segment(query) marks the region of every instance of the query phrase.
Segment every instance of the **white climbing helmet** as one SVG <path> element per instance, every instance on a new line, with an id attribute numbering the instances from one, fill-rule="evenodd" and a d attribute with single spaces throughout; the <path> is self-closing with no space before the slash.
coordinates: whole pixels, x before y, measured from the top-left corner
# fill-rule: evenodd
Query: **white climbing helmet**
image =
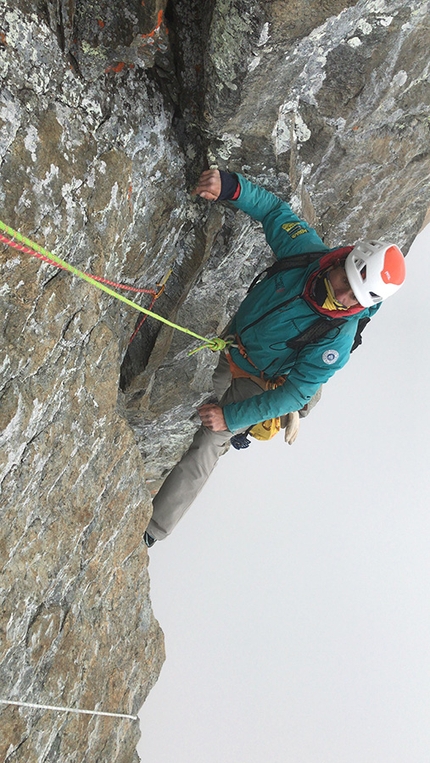
<path id="1" fill-rule="evenodd" d="M 345 270 L 351 287 L 359 303 L 364 307 L 369 307 L 379 303 L 397 291 L 405 280 L 405 263 L 403 254 L 397 246 L 391 243 L 375 240 L 359 241 L 348 255 L 345 261 Z"/>

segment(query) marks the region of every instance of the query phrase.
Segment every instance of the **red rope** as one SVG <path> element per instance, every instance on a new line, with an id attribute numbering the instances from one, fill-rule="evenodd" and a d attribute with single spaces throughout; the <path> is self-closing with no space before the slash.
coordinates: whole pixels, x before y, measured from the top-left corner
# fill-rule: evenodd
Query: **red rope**
<path id="1" fill-rule="evenodd" d="M 158 292 L 152 289 L 139 288 L 124 284 L 115 282 L 104 278 L 85 273 L 94 280 L 117 288 L 137 293 L 152 294 L 152 299 L 151 303 L 147 309 L 152 310 L 156 300 L 164 292 L 165 284 L 162 285 Z M 17 250 L 35 257 L 59 269 L 66 270 L 63 266 L 44 255 L 29 247 L 14 240 L 0 233 L 0 242 L 5 244 Z M 136 336 L 145 322 L 148 316 L 146 315 L 140 320 L 129 341 L 130 345 Z"/>
<path id="2" fill-rule="evenodd" d="M 1 242 L 20 251 L 31 255 L 59 269 L 65 270 L 64 267 L 44 255 L 0 233 L 0 242 Z M 84 273 L 92 278 L 92 279 L 110 286 L 137 293 L 152 294 L 155 298 L 159 294 L 153 289 L 149 289 L 139 288 L 105 279 L 101 277 L 95 276 L 89 273 Z"/>
<path id="3" fill-rule="evenodd" d="M 129 340 L 129 344 L 131 344 L 145 322 L 148 316 L 146 315 L 142 317 L 134 331 Z M 158 296 L 158 294 L 154 296 L 148 308 L 149 310 L 153 310 L 152 309 Z M 164 287 L 162 287 L 162 290 L 164 290 Z"/>
<path id="4" fill-rule="evenodd" d="M 160 287 L 158 292 L 153 294 L 153 297 L 150 306 L 147 308 L 151 311 L 156 301 L 161 295 L 164 291 L 166 283 L 163 283 Z M 138 324 L 129 341 L 129 345 L 131 343 L 145 322 L 148 316 L 145 315 Z"/>

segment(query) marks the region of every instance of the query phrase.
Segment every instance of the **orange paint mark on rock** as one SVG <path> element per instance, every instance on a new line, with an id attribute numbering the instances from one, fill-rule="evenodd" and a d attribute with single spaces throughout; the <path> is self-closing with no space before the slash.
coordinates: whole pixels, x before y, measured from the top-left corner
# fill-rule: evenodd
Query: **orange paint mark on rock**
<path id="1" fill-rule="evenodd" d="M 110 66 L 105 69 L 105 73 L 107 73 L 111 72 L 118 73 L 122 71 L 125 67 L 127 65 L 123 62 L 119 62 L 118 64 Z"/>
<path id="2" fill-rule="evenodd" d="M 99 19 L 97 19 L 97 24 L 98 24 L 100 28 L 104 28 L 105 24 L 105 22 L 103 20 Z"/>
<path id="3" fill-rule="evenodd" d="M 0 32 L 0 44 L 7 45 L 6 36 L 4 32 Z"/>
<path id="4" fill-rule="evenodd" d="M 141 35 L 142 39 L 154 38 L 155 34 L 159 31 L 163 22 L 163 9 L 158 12 L 157 20 L 157 24 L 155 28 L 150 32 L 146 34 Z"/>

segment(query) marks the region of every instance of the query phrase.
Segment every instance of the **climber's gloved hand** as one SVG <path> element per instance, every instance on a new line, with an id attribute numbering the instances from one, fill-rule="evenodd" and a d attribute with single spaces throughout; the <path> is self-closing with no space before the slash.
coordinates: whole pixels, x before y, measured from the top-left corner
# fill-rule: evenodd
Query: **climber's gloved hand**
<path id="1" fill-rule="evenodd" d="M 226 200 L 234 198 L 238 191 L 239 182 L 236 175 L 216 169 L 211 169 L 203 172 L 200 177 L 197 186 L 193 193 L 198 195 L 205 199 L 212 201 L 220 200 Z"/>
<path id="2" fill-rule="evenodd" d="M 285 428 L 284 437 L 285 442 L 289 444 L 293 444 L 298 436 L 300 424 L 300 420 L 298 411 L 290 413 L 286 415 L 286 424 Z"/>

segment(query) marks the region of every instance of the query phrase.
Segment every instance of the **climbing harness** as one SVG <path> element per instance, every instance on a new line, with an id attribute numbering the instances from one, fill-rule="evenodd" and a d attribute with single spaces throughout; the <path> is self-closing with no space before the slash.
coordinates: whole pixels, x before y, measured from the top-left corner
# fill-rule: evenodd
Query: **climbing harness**
<path id="1" fill-rule="evenodd" d="M 203 344 L 187 353 L 191 355 L 202 349 L 209 349 L 214 352 L 226 349 L 229 345 L 229 341 L 218 337 L 208 339 L 186 328 L 174 323 L 154 312 L 150 309 L 161 294 L 168 276 L 164 280 L 161 285 L 161 289 L 157 292 L 147 289 L 140 289 L 117 283 L 91 275 L 80 270 L 45 249 L 8 226 L 0 220 L 0 230 L 4 232 L 0 237 L 0 242 L 12 247 L 18 250 L 36 257 L 56 267 L 68 271 L 77 277 L 82 279 L 113 297 L 141 312 L 147 317 L 151 317 L 169 326 L 203 342 Z M 153 300 L 150 308 L 145 308 L 113 290 L 110 286 L 140 293 L 153 294 Z M 134 338 L 143 322 L 142 320 L 129 341 Z"/>
<path id="2" fill-rule="evenodd" d="M 247 448 L 251 444 L 247 437 L 248 434 L 259 440 L 266 441 L 273 438 L 281 429 L 281 421 L 280 417 L 275 417 L 258 423 L 250 427 L 244 432 L 233 436 L 230 441 L 234 448 L 238 450 Z M 228 361 L 231 374 L 233 379 L 242 378 L 247 378 L 251 380 L 265 391 L 276 388 L 285 382 L 285 377 L 281 376 L 272 381 L 264 379 L 262 375 L 258 376 L 252 374 L 240 368 L 233 360 L 228 349 L 225 354 Z M 236 340 L 239 350 L 242 355 L 242 347 L 236 335 Z M 252 363 L 248 357 L 247 359 Z"/>

